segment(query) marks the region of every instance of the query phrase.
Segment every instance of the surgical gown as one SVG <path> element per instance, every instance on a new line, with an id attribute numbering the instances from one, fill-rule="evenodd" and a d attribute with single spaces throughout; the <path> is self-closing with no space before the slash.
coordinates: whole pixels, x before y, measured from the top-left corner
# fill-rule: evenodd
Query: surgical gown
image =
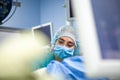
<path id="1" fill-rule="evenodd" d="M 85 73 L 86 69 L 85 71 L 85 67 L 83 62 L 83 58 L 80 56 L 72 56 L 74 57 L 70 57 L 65 59 L 61 62 L 59 62 L 55 60 L 51 61 L 47 66 L 47 70 L 48 72 L 51 76 L 56 78 L 56 80 L 86 80 Z"/>

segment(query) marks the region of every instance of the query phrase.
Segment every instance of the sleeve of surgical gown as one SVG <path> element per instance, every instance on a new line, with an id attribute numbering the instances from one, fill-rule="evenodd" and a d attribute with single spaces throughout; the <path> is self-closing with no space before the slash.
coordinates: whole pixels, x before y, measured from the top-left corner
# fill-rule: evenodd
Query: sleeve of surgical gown
<path id="1" fill-rule="evenodd" d="M 67 58 L 62 61 L 64 62 L 59 62 L 54 60 L 49 63 L 47 67 L 47 70 L 48 72 L 51 76 L 56 78 L 56 80 L 86 80 L 85 73 L 85 66 L 83 62 L 83 58 L 80 56 L 75 56 L 73 57 Z"/>

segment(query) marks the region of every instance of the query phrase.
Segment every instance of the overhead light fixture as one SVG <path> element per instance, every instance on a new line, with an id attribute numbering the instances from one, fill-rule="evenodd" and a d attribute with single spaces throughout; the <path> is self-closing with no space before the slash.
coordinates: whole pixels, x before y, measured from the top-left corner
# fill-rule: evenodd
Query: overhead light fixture
<path id="1" fill-rule="evenodd" d="M 6 22 L 12 17 L 15 12 L 17 8 L 17 7 L 21 7 L 21 3 L 19 2 L 17 1 L 19 0 L 14 1 L 12 0 L 0 0 L 0 25 Z M 13 11 L 10 16 L 6 19 L 6 18 L 9 14 L 12 8 L 12 6 L 15 6 L 14 10 L 11 11 Z M 4 21 L 3 22 L 3 20 L 4 20 Z"/>
<path id="2" fill-rule="evenodd" d="M 11 10 L 12 6 L 12 0 L 0 0 L 0 22 L 1 24 L 3 19 L 4 20 L 8 15 Z"/>

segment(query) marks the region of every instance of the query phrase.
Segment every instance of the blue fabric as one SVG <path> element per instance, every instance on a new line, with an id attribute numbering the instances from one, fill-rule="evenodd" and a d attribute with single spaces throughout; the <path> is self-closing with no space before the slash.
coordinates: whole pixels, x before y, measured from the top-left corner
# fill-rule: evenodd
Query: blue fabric
<path id="1" fill-rule="evenodd" d="M 91 79 L 86 77 L 85 73 L 86 73 L 85 65 L 83 61 L 83 57 L 81 56 L 75 56 L 67 58 L 66 58 L 62 61 L 64 62 L 59 62 L 55 60 L 53 60 L 48 64 L 47 69 L 48 73 L 53 77 L 57 77 L 57 79 L 55 80 L 111 80 L 108 78 L 101 78 L 103 77 L 99 78 L 91 78 Z M 57 76 L 58 74 L 58 78 Z"/>
<path id="2" fill-rule="evenodd" d="M 49 63 L 47 67 L 47 70 L 50 75 L 54 77 L 54 76 L 58 75 L 62 75 L 63 79 L 61 80 L 86 80 L 85 73 L 86 69 L 85 71 L 85 67 L 83 62 L 83 58 L 80 56 L 76 56 L 72 57 L 66 58 L 62 61 L 64 62 L 59 62 L 54 60 Z M 57 79 L 59 80 L 59 78 Z"/>
<path id="3" fill-rule="evenodd" d="M 54 48 L 54 52 L 58 58 L 64 59 L 65 58 L 73 56 L 73 54 L 74 50 L 71 49 L 64 46 L 58 45 L 57 44 Z"/>
<path id="4" fill-rule="evenodd" d="M 90 80 L 111 80 L 108 78 L 93 78 L 91 79 L 87 79 Z"/>
<path id="5" fill-rule="evenodd" d="M 62 80 L 111 80 L 107 78 L 101 78 L 87 79 L 85 76 L 85 70 L 86 72 L 85 68 L 85 64 L 83 62 L 83 58 L 80 56 L 75 56 L 64 59 L 63 62 L 59 62 L 55 60 L 54 59 L 53 53 L 49 53 L 46 57 L 41 59 L 37 60 L 38 61 L 32 64 L 32 65 L 34 68 L 34 70 L 41 69 L 39 68 L 47 67 L 47 71 L 48 71 L 50 75 L 55 76 L 55 74 L 61 74 L 58 76 L 62 75 L 64 75 L 63 77 L 65 78 L 63 79 L 59 79 Z M 58 78 L 60 78 L 59 76 Z"/>

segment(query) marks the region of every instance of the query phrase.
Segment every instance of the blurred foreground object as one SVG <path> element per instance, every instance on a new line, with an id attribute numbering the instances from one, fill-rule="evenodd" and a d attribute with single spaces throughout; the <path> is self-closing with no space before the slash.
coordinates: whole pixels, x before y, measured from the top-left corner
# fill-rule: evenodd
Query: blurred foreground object
<path id="1" fill-rule="evenodd" d="M 6 40 L 1 46 L 0 44 L 0 80 L 36 80 L 35 76 L 32 72 L 31 62 L 36 59 L 37 59 L 39 55 L 40 56 L 44 57 L 42 50 L 43 45 L 47 42 L 47 40 L 45 36 L 41 33 L 41 36 L 39 37 L 41 41 L 35 40 L 32 36 L 32 35 L 25 33 L 20 37 L 14 36 L 13 36 L 7 39 Z"/>
<path id="2" fill-rule="evenodd" d="M 37 80 L 59 80 L 53 77 L 49 74 L 48 75 L 47 68 L 45 67 L 40 69 L 39 69 L 35 71 L 34 72 L 35 76 L 36 75 Z M 61 78 L 59 74 L 58 76 L 55 76 L 61 80 L 63 80 L 62 77 Z"/>
<path id="3" fill-rule="evenodd" d="M 81 50 L 83 53 L 84 60 L 86 65 L 86 75 L 91 78 L 99 78 L 104 77 L 108 78 L 112 80 L 120 80 L 120 0 L 73 0 L 74 9 L 75 13 L 76 20 L 79 27 L 79 37 Z"/>

